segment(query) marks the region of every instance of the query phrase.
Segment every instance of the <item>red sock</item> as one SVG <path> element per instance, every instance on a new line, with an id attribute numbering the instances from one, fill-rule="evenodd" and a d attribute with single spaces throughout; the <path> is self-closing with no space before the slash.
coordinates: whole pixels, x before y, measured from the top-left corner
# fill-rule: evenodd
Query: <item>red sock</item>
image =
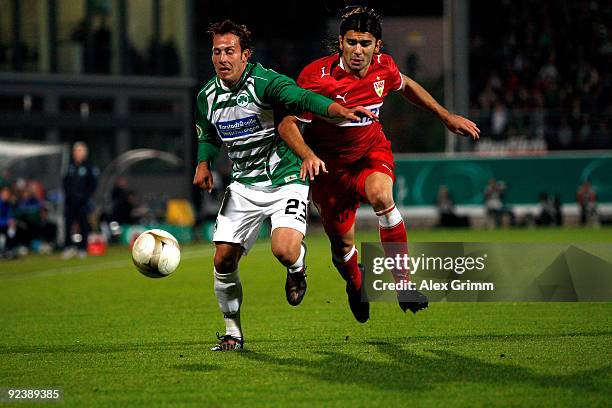
<path id="1" fill-rule="evenodd" d="M 340 262 L 334 259 L 333 262 L 338 271 L 345 281 L 351 282 L 355 289 L 360 290 L 362 283 L 362 278 L 361 273 L 358 266 L 358 252 L 353 246 L 352 254 L 347 260 L 345 256 L 345 259 Z"/>
<path id="2" fill-rule="evenodd" d="M 399 254 L 402 258 L 408 255 L 407 237 L 404 223 L 402 219 L 399 223 L 391 227 L 384 227 L 379 224 L 379 230 L 381 241 L 383 245 L 386 257 L 394 258 Z M 410 277 L 409 269 L 403 270 L 394 270 L 394 279 L 396 283 L 404 280 L 409 281 Z M 393 245 L 384 245 L 388 243 L 393 243 Z"/>

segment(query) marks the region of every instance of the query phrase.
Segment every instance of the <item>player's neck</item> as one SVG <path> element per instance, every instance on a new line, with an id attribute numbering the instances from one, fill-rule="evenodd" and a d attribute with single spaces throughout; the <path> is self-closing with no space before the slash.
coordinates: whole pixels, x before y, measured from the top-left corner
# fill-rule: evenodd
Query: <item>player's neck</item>
<path id="1" fill-rule="evenodd" d="M 221 79 L 220 80 L 225 87 L 230 89 L 234 87 L 240 80 L 242 78 L 242 74 L 238 79 L 231 81 L 229 81 Z"/>
<path id="2" fill-rule="evenodd" d="M 231 88 L 235 85 L 237 81 L 230 82 L 221 79 L 222 84 L 227 88 Z"/>

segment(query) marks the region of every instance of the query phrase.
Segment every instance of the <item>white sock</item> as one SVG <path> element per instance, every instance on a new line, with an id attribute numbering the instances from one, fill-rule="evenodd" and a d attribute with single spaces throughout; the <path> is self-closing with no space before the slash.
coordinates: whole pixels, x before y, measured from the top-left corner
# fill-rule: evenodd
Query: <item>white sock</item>
<path id="1" fill-rule="evenodd" d="M 332 257 L 333 261 L 337 264 L 343 264 L 349 261 L 350 260 L 357 250 L 355 246 L 353 246 L 349 252 L 342 257 L 340 258 L 336 257 L 336 255 L 332 253 Z"/>
<path id="2" fill-rule="evenodd" d="M 226 335 L 230 335 L 237 338 L 242 338 L 242 335 L 240 319 L 239 313 L 233 317 L 224 317 L 226 328 Z"/>
<path id="3" fill-rule="evenodd" d="M 379 226 L 383 228 L 390 228 L 395 226 L 402 222 L 402 217 L 400 211 L 393 205 L 387 209 L 376 212 L 379 222 Z"/>
<path id="4" fill-rule="evenodd" d="M 294 273 L 302 271 L 303 268 L 305 263 L 305 248 L 303 244 L 301 244 L 300 247 L 300 254 L 296 262 L 288 267 L 287 269 L 289 273 Z"/>
<path id="5" fill-rule="evenodd" d="M 214 289 L 220 309 L 223 313 L 226 327 L 226 334 L 236 337 L 242 338 L 242 334 L 240 322 L 240 308 L 242 301 L 242 286 L 240 281 L 238 269 L 230 274 L 221 274 L 217 272 L 215 267 L 214 274 Z"/>

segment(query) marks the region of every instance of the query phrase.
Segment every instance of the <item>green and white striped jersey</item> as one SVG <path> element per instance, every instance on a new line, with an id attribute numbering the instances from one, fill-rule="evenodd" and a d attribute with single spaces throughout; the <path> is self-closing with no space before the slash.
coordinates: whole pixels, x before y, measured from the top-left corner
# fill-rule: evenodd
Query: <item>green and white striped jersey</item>
<path id="1" fill-rule="evenodd" d="M 290 183 L 307 183 L 300 180 L 299 175 L 301 160 L 295 155 L 278 135 L 275 129 L 275 114 L 278 120 L 282 114 L 309 111 L 322 116 L 328 116 L 327 109 L 333 101 L 315 93 L 301 88 L 290 78 L 256 64 L 249 63 L 237 84 L 231 88 L 226 87 L 218 77 L 211 79 L 200 91 L 197 97 L 196 125 L 198 138 L 198 162 L 207 161 L 212 162 L 218 154 L 222 143 L 227 144 L 229 156 L 232 162 L 232 179 L 246 185 L 259 187 L 278 186 Z"/>

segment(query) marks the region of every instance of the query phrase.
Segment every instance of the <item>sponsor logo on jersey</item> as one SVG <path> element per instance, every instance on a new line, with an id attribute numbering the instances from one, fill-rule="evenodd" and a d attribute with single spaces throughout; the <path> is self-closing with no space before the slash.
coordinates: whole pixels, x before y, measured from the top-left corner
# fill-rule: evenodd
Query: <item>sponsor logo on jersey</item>
<path id="1" fill-rule="evenodd" d="M 379 97 L 382 97 L 384 90 L 384 86 L 385 80 L 379 80 L 381 81 L 374 82 L 373 85 L 375 91 Z"/>
<path id="2" fill-rule="evenodd" d="M 198 125 L 196 123 L 196 129 L 197 137 L 200 138 L 202 137 L 202 132 L 203 134 L 202 128 Z"/>
<path id="3" fill-rule="evenodd" d="M 253 115 L 234 120 L 222 122 L 217 122 L 216 125 L 219 135 L 223 139 L 230 139 L 261 131 L 263 128 L 259 120 L 256 115 Z"/>
<path id="4" fill-rule="evenodd" d="M 321 78 L 323 78 L 325 76 L 330 76 L 330 74 L 329 73 L 325 73 L 325 69 L 326 67 L 324 66 L 322 67 L 321 68 Z"/>
<path id="5" fill-rule="evenodd" d="M 333 119 L 321 118 L 326 122 L 334 124 L 337 126 L 344 127 L 367 126 L 372 124 L 373 120 L 368 117 L 363 117 L 358 120 L 350 121 L 347 120 L 335 121 Z M 365 108 L 369 110 L 376 115 L 379 116 L 381 107 L 382 107 L 383 103 L 373 105 L 365 106 Z"/>
<path id="6" fill-rule="evenodd" d="M 249 98 L 247 93 L 243 91 L 237 95 L 236 101 L 237 105 L 241 107 L 245 107 L 249 102 Z"/>

